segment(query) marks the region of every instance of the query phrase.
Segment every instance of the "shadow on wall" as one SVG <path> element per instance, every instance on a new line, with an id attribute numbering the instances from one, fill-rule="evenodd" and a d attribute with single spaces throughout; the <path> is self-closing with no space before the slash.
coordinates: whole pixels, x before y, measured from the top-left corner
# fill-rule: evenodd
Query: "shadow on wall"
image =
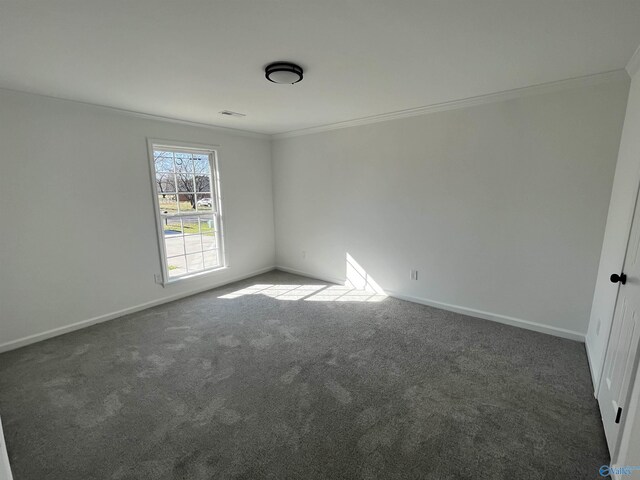
<path id="1" fill-rule="evenodd" d="M 377 283 L 351 255 L 346 253 L 346 281 L 344 285 L 297 284 L 292 285 L 256 284 L 219 297 L 223 299 L 232 299 L 247 295 L 263 295 L 280 300 L 295 301 L 299 300 L 310 301 L 322 301 L 331 302 L 335 301 L 350 302 L 380 302 L 388 297 Z"/>

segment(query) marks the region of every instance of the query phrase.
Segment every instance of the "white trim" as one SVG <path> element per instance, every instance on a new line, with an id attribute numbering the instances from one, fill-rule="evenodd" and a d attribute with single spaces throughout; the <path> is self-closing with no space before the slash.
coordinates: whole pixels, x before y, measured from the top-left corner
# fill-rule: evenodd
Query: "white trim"
<path id="1" fill-rule="evenodd" d="M 640 70 L 640 46 L 639 46 L 627 64 L 625 68 L 629 76 L 632 77 Z"/>
<path id="2" fill-rule="evenodd" d="M 0 480 L 12 480 L 12 475 L 8 456 L 6 448 L 6 443 L 5 438 L 3 433 L 2 424 L 0 420 Z"/>
<path id="3" fill-rule="evenodd" d="M 226 270 L 230 267 L 226 265 L 219 267 L 200 271 L 193 273 L 188 273 L 182 276 L 178 276 L 162 282 L 161 285 L 164 287 L 169 287 L 181 284 L 186 281 L 195 280 L 205 277 L 211 276 L 219 273 L 222 271 Z"/>
<path id="4" fill-rule="evenodd" d="M 220 190 L 219 157 L 219 145 L 211 145 L 147 138 L 147 142 L 151 185 L 156 222 L 156 226 L 161 263 L 162 285 L 167 286 L 195 276 L 217 272 L 228 267 L 224 242 L 223 222 L 222 197 Z M 208 155 L 210 167 L 210 194 L 215 200 L 215 208 L 211 214 L 215 223 L 216 251 L 217 259 L 222 262 L 219 266 L 185 274 L 171 278 L 169 275 L 167 254 L 165 245 L 164 230 L 156 186 L 157 176 L 154 153 L 157 148 L 178 152 L 184 152 L 204 154 Z M 179 201 L 179 193 L 177 186 L 175 194 Z M 198 215 L 198 212 L 191 213 L 187 215 Z M 178 214 L 178 218 L 188 214 Z M 194 189 L 194 197 L 197 197 Z"/>
<path id="5" fill-rule="evenodd" d="M 345 121 L 325 125 L 290 131 L 272 135 L 272 139 L 276 140 L 312 134 L 351 127 L 370 124 L 392 120 L 469 107 L 534 95 L 554 92 L 579 87 L 595 85 L 611 81 L 619 80 L 628 78 L 627 73 L 621 69 L 606 72 L 556 81 L 488 94 L 434 104 Z"/>
<path id="6" fill-rule="evenodd" d="M 202 287 L 143 303 L 138 305 L 95 317 L 68 325 L 49 330 L 41 333 L 31 335 L 15 340 L 0 344 L 0 353 L 11 350 L 57 336 L 120 317 L 159 305 L 197 294 L 264 273 L 274 270 L 274 266 L 269 266 L 264 268 L 234 277 Z"/>
<path id="7" fill-rule="evenodd" d="M 535 322 L 526 320 L 465 307 L 402 294 L 397 292 L 389 291 L 384 291 L 390 296 L 396 298 L 413 302 L 466 315 L 526 329 L 538 332 L 582 342 L 585 342 L 585 335 L 575 331 L 542 324 Z"/>
<path id="8" fill-rule="evenodd" d="M 466 315 L 509 325 L 573 340 L 585 343 L 585 335 L 581 333 L 574 331 L 517 318 L 446 303 L 431 300 L 420 297 L 411 296 L 397 292 L 384 289 L 384 293 L 391 297 L 433 307 Z M 321 274 L 319 275 L 279 265 L 276 265 L 275 269 L 299 275 L 339 284 L 344 284 L 345 280 Z"/>
<path id="9" fill-rule="evenodd" d="M 147 138 L 149 144 L 150 141 L 152 145 L 159 148 L 172 149 L 181 153 L 194 153 L 207 154 L 215 152 L 220 146 L 220 144 L 204 144 L 189 142 L 185 142 L 177 140 L 172 140 L 152 138 Z"/>
<path id="10" fill-rule="evenodd" d="M 614 451 L 610 452 L 612 458 L 620 459 L 622 450 L 628 447 L 623 441 L 626 425 L 630 421 L 633 426 L 634 419 L 628 419 L 629 413 L 629 403 L 633 403 L 634 382 L 638 372 L 638 360 L 639 352 L 636 350 L 634 359 L 630 359 L 632 366 L 632 370 L 636 372 L 628 379 L 628 390 L 624 398 L 618 399 L 623 409 L 621 423 L 614 440 L 607 438 L 608 443 L 614 443 Z M 602 360 L 602 366 L 600 374 L 600 380 L 598 388 L 598 395 L 600 389 L 603 388 L 603 381 L 604 371 L 610 358 L 608 354 L 613 353 L 613 361 L 612 365 L 617 367 L 616 363 L 618 354 L 617 346 L 611 344 L 615 323 L 621 321 L 619 314 L 619 305 L 621 289 L 621 284 L 618 282 L 614 309 L 607 339 L 607 343 Z M 634 224 L 640 203 L 640 183 L 635 195 L 635 200 L 629 221 L 629 228 L 622 265 L 618 271 L 624 271 L 630 254 L 629 249 L 631 245 Z M 621 382 L 623 382 L 626 375 L 625 371 Z M 610 348 L 614 348 L 613 352 L 609 352 Z M 618 406 L 614 400 L 614 407 Z M 624 384 L 619 388 L 624 389 Z M 610 381 L 606 380 L 607 385 Z M 603 424 L 605 420 L 603 417 Z"/>
<path id="11" fill-rule="evenodd" d="M 0 87 L 1 91 L 44 97 L 53 100 L 71 102 L 85 106 L 95 107 L 117 113 L 144 119 L 166 122 L 188 126 L 208 129 L 239 136 L 263 139 L 270 139 L 271 135 L 266 133 L 257 132 L 229 127 L 225 127 L 207 123 L 192 121 L 171 117 L 140 112 L 117 107 L 99 104 L 50 95 L 30 92 L 8 88 Z"/>
<path id="12" fill-rule="evenodd" d="M 594 389 L 593 394 L 597 400 L 598 395 L 598 391 L 596 387 L 599 385 L 599 378 L 595 378 L 595 372 L 592 363 L 589 345 L 589 341 L 586 335 L 584 341 L 585 345 L 585 349 L 592 381 L 592 385 Z"/>
<path id="13" fill-rule="evenodd" d="M 239 136 L 254 138 L 274 140 L 306 135 L 339 129 L 397 119 L 480 105 L 527 96 L 558 91 L 576 87 L 593 85 L 626 78 L 633 75 L 640 67 L 640 55 L 637 50 L 625 68 L 588 75 L 550 82 L 466 98 L 449 101 L 413 108 L 328 124 L 273 134 L 245 130 L 205 123 L 146 113 L 115 107 L 61 97 L 36 93 L 1 87 L 0 91 L 39 96 L 60 101 L 72 102 L 80 105 L 96 107 L 128 116 L 214 130 Z"/>
<path id="14" fill-rule="evenodd" d="M 287 267 L 276 265 L 274 269 L 289 273 L 307 277 L 336 284 L 344 284 L 347 278 L 342 278 L 334 277 L 321 274 L 314 274 L 307 272 Z"/>
<path id="15" fill-rule="evenodd" d="M 607 333 L 605 345 L 599 361 L 599 374 L 596 385 L 596 391 L 599 392 L 601 384 L 606 361 L 607 357 L 607 353 L 615 319 L 617 305 L 620 292 L 620 286 L 618 283 L 614 304 L 614 308 L 611 315 L 611 320 L 609 324 L 609 330 Z M 640 202 L 640 182 L 639 182 L 634 195 L 634 202 L 629 216 L 626 223 L 628 227 L 627 234 L 627 240 L 625 244 L 623 259 L 618 271 L 624 271 L 624 267 L 627 257 L 627 252 L 631 238 L 631 232 L 638 202 Z M 635 177 L 640 179 L 640 167 Z"/>

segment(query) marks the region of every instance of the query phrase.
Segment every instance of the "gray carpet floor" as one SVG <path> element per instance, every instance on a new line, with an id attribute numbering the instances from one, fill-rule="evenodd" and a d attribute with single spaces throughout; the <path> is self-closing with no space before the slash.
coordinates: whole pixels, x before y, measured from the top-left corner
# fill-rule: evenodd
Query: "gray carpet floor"
<path id="1" fill-rule="evenodd" d="M 0 412 L 16 480 L 171 479 L 595 479 L 599 466 L 609 461 L 583 344 L 390 298 L 377 302 L 317 301 L 289 295 L 274 298 L 260 293 L 232 294 L 252 285 L 324 285 L 318 281 L 277 271 L 94 326 L 0 355 Z"/>

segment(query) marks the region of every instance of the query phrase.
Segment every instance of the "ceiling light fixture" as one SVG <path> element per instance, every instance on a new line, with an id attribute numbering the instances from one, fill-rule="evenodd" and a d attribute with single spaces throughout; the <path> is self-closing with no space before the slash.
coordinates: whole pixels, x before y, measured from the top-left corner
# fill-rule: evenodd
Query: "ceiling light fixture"
<path id="1" fill-rule="evenodd" d="M 300 82 L 303 78 L 303 69 L 298 65 L 288 62 L 278 61 L 280 62 L 273 62 L 265 67 L 265 77 L 271 82 L 281 84 L 294 84 Z"/>

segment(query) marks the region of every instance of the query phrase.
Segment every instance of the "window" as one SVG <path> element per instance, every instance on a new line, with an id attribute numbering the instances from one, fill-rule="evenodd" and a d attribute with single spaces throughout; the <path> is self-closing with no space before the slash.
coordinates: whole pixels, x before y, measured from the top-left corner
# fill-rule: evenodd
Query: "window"
<path id="1" fill-rule="evenodd" d="M 181 147 L 151 143 L 152 174 L 154 181 L 154 200 L 157 216 L 161 250 L 164 280 L 169 281 L 192 275 L 209 271 L 225 266 L 222 236 L 222 228 L 216 150 Z"/>

